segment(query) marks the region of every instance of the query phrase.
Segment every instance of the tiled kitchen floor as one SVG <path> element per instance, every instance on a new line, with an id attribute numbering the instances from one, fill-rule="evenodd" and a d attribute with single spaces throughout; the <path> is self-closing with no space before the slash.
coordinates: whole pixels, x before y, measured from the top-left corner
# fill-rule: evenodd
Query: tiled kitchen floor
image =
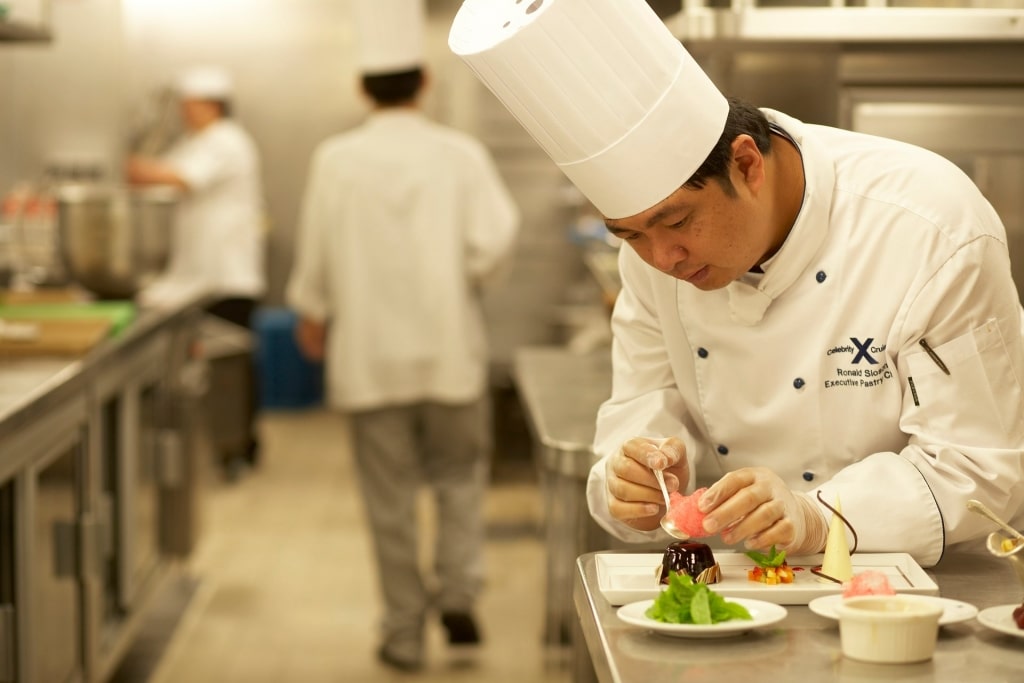
<path id="1" fill-rule="evenodd" d="M 263 452 L 260 466 L 232 484 L 221 481 L 212 467 L 204 476 L 201 541 L 177 581 L 178 591 L 195 589 L 168 642 L 161 645 L 151 675 L 125 676 L 124 666 L 116 683 L 371 683 L 396 680 L 566 683 L 570 678 L 562 653 L 547 651 L 542 643 L 544 556 L 540 525 L 541 500 L 530 459 L 497 460 L 486 511 L 488 522 L 488 585 L 478 607 L 485 642 L 471 660 L 448 651 L 439 626 L 433 622 L 428 633 L 427 670 L 413 675 L 395 672 L 376 662 L 378 603 L 375 580 L 368 557 L 369 543 L 342 418 L 324 411 L 272 412 L 261 417 Z M 423 534 L 428 546 L 431 529 L 429 507 L 423 497 Z"/>

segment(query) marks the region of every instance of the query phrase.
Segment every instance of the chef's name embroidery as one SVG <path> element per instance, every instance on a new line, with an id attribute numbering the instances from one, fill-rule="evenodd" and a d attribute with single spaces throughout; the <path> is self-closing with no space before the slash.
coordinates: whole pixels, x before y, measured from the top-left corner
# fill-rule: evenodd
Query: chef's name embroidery
<path id="1" fill-rule="evenodd" d="M 893 378 L 887 362 L 878 367 L 879 361 L 876 357 L 885 351 L 885 345 L 874 345 L 874 338 L 861 339 L 850 337 L 850 344 L 837 345 L 827 350 L 826 355 L 847 354 L 851 356 L 850 367 L 844 367 L 836 368 L 836 378 L 824 380 L 824 388 L 846 387 L 855 388 L 868 388 L 881 385 L 883 381 Z"/>
<path id="2" fill-rule="evenodd" d="M 825 388 L 840 387 L 855 387 L 866 388 L 878 386 L 884 381 L 893 377 L 887 362 L 880 367 L 854 368 L 849 369 L 843 368 L 836 368 L 837 379 L 826 379 L 824 383 Z"/>

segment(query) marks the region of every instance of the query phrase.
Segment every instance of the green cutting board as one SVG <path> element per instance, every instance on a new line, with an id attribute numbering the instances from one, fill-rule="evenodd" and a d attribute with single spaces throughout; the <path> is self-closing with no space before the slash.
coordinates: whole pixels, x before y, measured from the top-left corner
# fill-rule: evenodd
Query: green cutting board
<path id="1" fill-rule="evenodd" d="M 41 303 L 0 305 L 0 318 L 23 320 L 73 320 L 103 318 L 111 320 L 111 336 L 116 336 L 135 320 L 136 307 L 133 301 L 105 300 L 99 301 L 60 303 Z"/>

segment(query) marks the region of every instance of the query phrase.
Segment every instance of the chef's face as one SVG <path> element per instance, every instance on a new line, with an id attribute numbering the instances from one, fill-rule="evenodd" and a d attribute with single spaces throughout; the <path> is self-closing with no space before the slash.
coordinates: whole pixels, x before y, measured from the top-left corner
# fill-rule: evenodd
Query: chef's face
<path id="1" fill-rule="evenodd" d="M 180 101 L 182 119 L 186 127 L 191 130 L 200 130 L 220 117 L 220 105 L 214 101 L 187 97 Z"/>
<path id="2" fill-rule="evenodd" d="M 687 282 L 704 291 L 725 287 L 771 255 L 777 247 L 764 190 L 764 159 L 749 136 L 740 136 L 733 144 L 733 159 L 730 169 L 731 189 L 712 179 L 701 189 L 681 188 L 661 202 L 647 210 L 631 217 L 605 221 L 610 232 L 624 240 L 647 263 L 660 271 Z"/>

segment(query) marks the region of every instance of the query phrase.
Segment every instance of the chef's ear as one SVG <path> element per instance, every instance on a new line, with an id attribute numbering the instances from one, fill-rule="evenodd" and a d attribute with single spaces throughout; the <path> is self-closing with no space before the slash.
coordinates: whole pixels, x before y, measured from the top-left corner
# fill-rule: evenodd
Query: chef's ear
<path id="1" fill-rule="evenodd" d="M 738 181 L 755 193 L 764 184 L 765 171 L 764 157 L 753 138 L 747 134 L 740 134 L 732 141 L 733 175 L 734 182 Z"/>

